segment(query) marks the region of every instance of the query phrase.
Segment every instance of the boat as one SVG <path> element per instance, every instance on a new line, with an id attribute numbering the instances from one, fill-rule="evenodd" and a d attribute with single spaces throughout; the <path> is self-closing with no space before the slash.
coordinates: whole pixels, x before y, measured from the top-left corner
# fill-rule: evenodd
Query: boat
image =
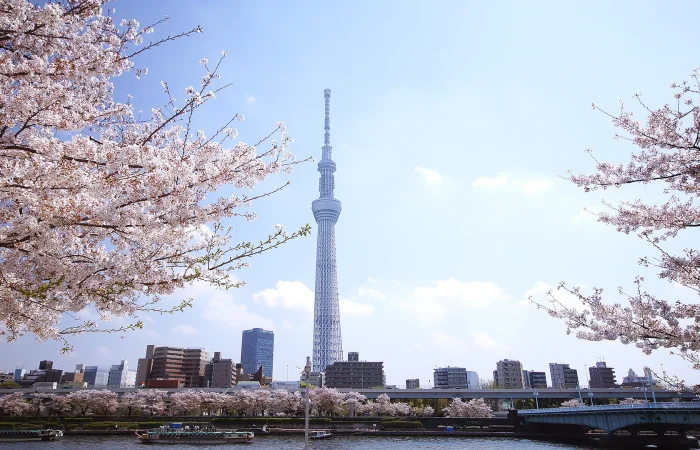
<path id="1" fill-rule="evenodd" d="M 63 432 L 60 430 L 45 429 L 47 430 L 0 430 L 0 442 L 19 442 L 42 441 L 53 441 L 60 440 L 63 436 Z"/>
<path id="2" fill-rule="evenodd" d="M 247 431 L 220 431 L 212 427 L 190 429 L 190 427 L 182 428 L 181 424 L 172 424 L 174 425 L 161 427 L 157 429 L 149 430 L 143 433 L 135 432 L 141 443 L 146 444 L 202 444 L 206 445 L 248 443 L 253 442 L 255 433 Z"/>
<path id="3" fill-rule="evenodd" d="M 331 433 L 324 431 L 310 431 L 309 434 L 309 438 L 318 440 L 319 439 L 325 439 L 330 437 Z"/>

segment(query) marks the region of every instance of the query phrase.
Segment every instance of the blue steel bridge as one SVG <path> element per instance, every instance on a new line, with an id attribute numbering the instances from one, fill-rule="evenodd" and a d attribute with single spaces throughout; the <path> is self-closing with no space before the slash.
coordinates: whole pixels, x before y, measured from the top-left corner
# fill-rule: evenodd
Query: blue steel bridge
<path id="1" fill-rule="evenodd" d="M 700 428 L 700 402 L 667 402 L 655 403 L 651 402 L 640 404 L 626 404 L 572 407 L 548 408 L 529 410 L 517 410 L 518 425 L 531 426 L 541 429 L 546 427 L 552 430 L 556 429 L 558 425 L 563 425 L 568 427 L 575 426 L 590 430 L 601 430 L 609 433 L 613 433 L 619 430 L 625 430 L 633 434 L 643 431 L 652 431 L 662 434 L 669 431 L 683 433 L 691 429 Z"/>

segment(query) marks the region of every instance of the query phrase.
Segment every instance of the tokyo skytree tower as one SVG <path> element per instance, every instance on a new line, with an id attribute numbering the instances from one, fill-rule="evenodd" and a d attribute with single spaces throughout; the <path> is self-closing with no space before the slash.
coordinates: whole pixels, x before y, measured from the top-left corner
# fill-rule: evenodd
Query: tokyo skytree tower
<path id="1" fill-rule="evenodd" d="M 325 103 L 325 124 L 324 145 L 322 149 L 322 158 L 318 164 L 320 175 L 319 189 L 320 197 L 312 202 L 312 210 L 318 226 L 314 313 L 314 324 L 312 368 L 313 372 L 325 372 L 326 367 L 334 362 L 343 360 L 336 261 L 335 226 L 341 211 L 341 204 L 334 196 L 334 173 L 337 167 L 331 158 L 329 106 L 331 89 L 324 89 Z"/>

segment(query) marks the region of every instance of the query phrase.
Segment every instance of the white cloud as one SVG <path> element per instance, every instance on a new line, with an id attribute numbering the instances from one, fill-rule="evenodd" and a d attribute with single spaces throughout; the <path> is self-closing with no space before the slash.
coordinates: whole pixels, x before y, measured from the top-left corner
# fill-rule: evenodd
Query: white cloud
<path id="1" fill-rule="evenodd" d="M 552 182 L 547 179 L 536 179 L 527 181 L 514 180 L 514 186 L 526 195 L 529 196 L 536 196 L 541 194 L 549 190 L 552 186 Z"/>
<path id="2" fill-rule="evenodd" d="M 184 293 L 193 298 L 207 299 L 202 313 L 201 318 L 213 323 L 229 329 L 236 328 L 248 328 L 257 327 L 269 330 L 274 330 L 275 326 L 273 321 L 266 317 L 260 316 L 253 312 L 249 311 L 246 305 L 236 303 L 231 294 L 227 291 L 218 290 L 213 287 L 201 282 L 192 284 Z"/>
<path id="3" fill-rule="evenodd" d="M 255 96 L 251 95 L 246 95 L 246 103 L 251 104 L 255 103 L 256 99 Z"/>
<path id="4" fill-rule="evenodd" d="M 426 168 L 421 167 L 417 167 L 413 170 L 420 174 L 424 182 L 430 185 L 436 185 L 442 183 L 443 179 L 442 175 L 438 172 L 434 170 Z"/>
<path id="5" fill-rule="evenodd" d="M 314 301 L 314 292 L 303 283 L 299 281 L 278 281 L 275 289 L 270 288 L 254 293 L 253 297 L 256 302 L 264 304 L 269 307 L 274 308 L 280 306 L 286 308 L 300 309 L 313 311 Z"/>
<path id="6" fill-rule="evenodd" d="M 510 298 L 505 291 L 493 283 L 476 281 L 472 282 L 464 282 L 453 279 L 435 281 L 432 286 L 419 286 L 414 288 L 413 295 L 420 300 L 429 301 L 433 301 L 439 299 L 445 299 L 456 300 L 465 306 L 481 308 L 486 307 L 500 300 L 506 300 Z"/>
<path id="7" fill-rule="evenodd" d="M 340 299 L 339 304 L 341 316 L 344 315 L 370 315 L 374 313 L 374 308 L 372 305 L 364 304 L 347 299 Z"/>
<path id="8" fill-rule="evenodd" d="M 498 349 L 503 347 L 495 342 L 489 335 L 480 331 L 473 331 L 472 334 L 474 344 L 486 350 L 493 350 Z"/>
<path id="9" fill-rule="evenodd" d="M 179 333 L 186 335 L 192 335 L 197 334 L 199 333 L 197 329 L 191 325 L 187 324 L 181 324 L 183 325 L 178 325 L 170 329 L 174 332 Z"/>
<path id="10" fill-rule="evenodd" d="M 472 186 L 474 190 L 492 191 L 501 188 L 509 188 L 514 189 L 528 196 L 536 196 L 545 192 L 551 188 L 553 184 L 549 179 L 543 178 L 536 178 L 524 180 L 518 179 L 511 179 L 506 173 L 500 173 L 495 177 L 487 177 L 483 176 L 472 182 Z"/>
<path id="11" fill-rule="evenodd" d="M 368 288 L 358 287 L 357 291 L 358 295 L 373 298 L 379 300 L 385 300 L 386 297 L 384 293 L 379 290 L 371 288 Z"/>
<path id="12" fill-rule="evenodd" d="M 507 175 L 503 173 L 499 173 L 496 177 L 491 178 L 487 177 L 481 177 L 471 183 L 474 190 L 493 190 L 508 183 L 508 179 Z"/>

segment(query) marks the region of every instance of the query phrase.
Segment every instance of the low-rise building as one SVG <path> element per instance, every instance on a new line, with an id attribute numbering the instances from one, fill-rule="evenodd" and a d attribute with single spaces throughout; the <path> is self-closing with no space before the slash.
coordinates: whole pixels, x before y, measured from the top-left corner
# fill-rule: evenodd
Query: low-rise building
<path id="1" fill-rule="evenodd" d="M 628 372 L 628 376 L 623 377 L 623 382 L 620 387 L 637 387 L 650 386 L 650 384 L 656 385 L 656 381 L 651 375 L 650 369 L 646 366 L 644 369 L 645 376 L 638 376 L 634 370 L 630 368 Z"/>
<path id="2" fill-rule="evenodd" d="M 359 353 L 354 352 L 357 360 L 337 361 L 326 367 L 325 374 L 325 386 L 331 388 L 367 389 L 385 385 L 385 379 L 383 367 L 383 362 L 359 361 Z"/>
<path id="3" fill-rule="evenodd" d="M 549 363 L 552 383 L 552 387 L 556 389 L 570 389 L 577 388 L 579 385 L 577 370 L 569 368 L 569 364 Z"/>
<path id="4" fill-rule="evenodd" d="M 110 369 L 108 366 L 85 366 L 85 370 L 83 374 L 83 381 L 87 382 L 89 387 L 98 388 L 103 388 L 108 386 L 109 375 Z"/>
<path id="5" fill-rule="evenodd" d="M 467 372 L 466 368 L 460 367 L 455 367 L 447 366 L 449 367 L 435 368 L 434 371 L 434 388 L 449 389 L 468 389 Z"/>
<path id="6" fill-rule="evenodd" d="M 122 360 L 120 364 L 111 366 L 111 368 L 108 374 L 108 381 L 107 383 L 108 387 L 117 387 L 124 388 L 135 387 L 136 377 L 136 371 L 128 370 L 128 360 Z"/>
<path id="7" fill-rule="evenodd" d="M 524 388 L 541 389 L 546 389 L 547 387 L 546 373 L 544 372 L 527 370 L 523 370 Z"/>
<path id="8" fill-rule="evenodd" d="M 595 367 L 589 367 L 590 380 L 589 385 L 590 388 L 613 388 L 617 387 L 615 372 L 613 368 L 607 367 L 605 362 L 597 362 Z"/>
<path id="9" fill-rule="evenodd" d="M 216 388 L 226 388 L 235 386 L 236 382 L 236 364 L 230 359 L 222 359 L 220 352 L 215 352 L 209 367 L 207 368 L 207 372 L 211 372 L 211 381 L 210 386 Z"/>
<path id="10" fill-rule="evenodd" d="M 420 383 L 419 379 L 407 379 L 406 382 L 406 389 L 419 389 L 420 387 Z"/>
<path id="11" fill-rule="evenodd" d="M 467 379 L 467 385 L 468 389 L 481 389 L 480 380 L 477 372 L 473 371 L 466 371 Z"/>

